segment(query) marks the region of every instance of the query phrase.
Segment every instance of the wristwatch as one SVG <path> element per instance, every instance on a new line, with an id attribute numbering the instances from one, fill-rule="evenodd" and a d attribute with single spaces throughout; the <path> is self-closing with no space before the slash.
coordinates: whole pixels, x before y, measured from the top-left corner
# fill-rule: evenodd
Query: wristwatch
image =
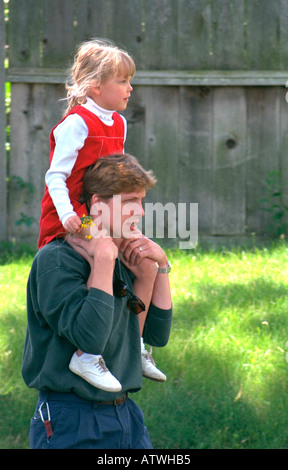
<path id="1" fill-rule="evenodd" d="M 168 261 L 168 266 L 165 268 L 160 268 L 159 266 L 158 270 L 158 273 L 169 273 L 171 270 L 171 266 L 169 262 Z"/>

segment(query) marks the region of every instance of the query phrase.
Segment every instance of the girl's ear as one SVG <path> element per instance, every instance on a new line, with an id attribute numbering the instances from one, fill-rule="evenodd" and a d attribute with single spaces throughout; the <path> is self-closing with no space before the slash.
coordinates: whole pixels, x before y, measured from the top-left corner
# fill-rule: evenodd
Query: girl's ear
<path id="1" fill-rule="evenodd" d="M 88 96 L 92 98 L 93 99 L 98 96 L 100 95 L 101 91 L 100 85 L 98 86 L 91 86 L 88 93 Z"/>

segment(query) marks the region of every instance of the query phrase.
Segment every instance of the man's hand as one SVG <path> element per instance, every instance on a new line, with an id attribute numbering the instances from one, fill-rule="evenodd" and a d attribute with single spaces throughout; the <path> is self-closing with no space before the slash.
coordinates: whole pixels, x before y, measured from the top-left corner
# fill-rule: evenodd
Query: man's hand
<path id="1" fill-rule="evenodd" d="M 89 240 L 77 235 L 72 236 L 70 235 L 65 240 L 85 259 L 90 263 L 91 271 L 87 283 L 87 288 L 90 289 L 91 287 L 99 289 L 113 295 L 113 286 L 112 284 L 115 261 L 118 255 L 118 249 L 110 236 L 104 237 L 92 238 Z"/>
<path id="2" fill-rule="evenodd" d="M 171 307 L 171 296 L 168 276 L 158 274 L 158 267 L 168 267 L 168 260 L 163 249 L 157 244 L 143 235 L 137 234 L 137 237 L 123 240 L 119 246 L 120 259 L 135 275 L 133 289 L 135 293 L 144 303 L 146 307 L 145 311 L 139 314 L 140 333 L 142 336 L 147 313 L 151 302 L 160 308 L 167 309 Z"/>
<path id="3" fill-rule="evenodd" d="M 86 239 L 80 236 L 73 236 L 69 235 L 66 240 L 69 244 L 91 264 L 96 257 L 98 262 L 106 262 L 113 261 L 117 258 L 118 254 L 118 250 L 115 244 L 110 236 L 101 237 L 97 238 Z"/>
<path id="4" fill-rule="evenodd" d="M 147 257 L 143 258 L 139 264 L 135 264 L 133 265 L 128 263 L 125 259 L 122 253 L 119 253 L 119 257 L 122 263 L 134 274 L 137 279 L 141 280 L 148 280 L 152 283 L 154 283 L 156 277 L 158 272 L 158 268 L 159 266 L 157 262 Z"/>
<path id="5" fill-rule="evenodd" d="M 132 266 L 136 266 L 140 265 L 145 258 L 148 258 L 155 263 L 155 262 L 159 265 L 156 267 L 167 267 L 168 263 L 167 257 L 163 249 L 157 244 L 143 235 L 140 237 L 127 239 L 123 240 L 119 247 L 119 251 L 128 265 L 130 270 Z"/>

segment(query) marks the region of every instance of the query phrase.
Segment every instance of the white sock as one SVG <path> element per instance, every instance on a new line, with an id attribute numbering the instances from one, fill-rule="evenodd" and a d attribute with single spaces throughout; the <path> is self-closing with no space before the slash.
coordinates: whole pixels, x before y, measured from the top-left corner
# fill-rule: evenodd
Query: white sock
<path id="1" fill-rule="evenodd" d="M 87 363 L 92 361 L 96 357 L 101 357 L 99 356 L 98 356 L 90 354 L 84 352 L 82 355 L 78 356 L 78 358 L 84 362 L 88 362 Z"/>
<path id="2" fill-rule="evenodd" d="M 145 350 L 145 347 L 144 342 L 142 336 L 140 339 L 141 347 L 141 351 Z"/>

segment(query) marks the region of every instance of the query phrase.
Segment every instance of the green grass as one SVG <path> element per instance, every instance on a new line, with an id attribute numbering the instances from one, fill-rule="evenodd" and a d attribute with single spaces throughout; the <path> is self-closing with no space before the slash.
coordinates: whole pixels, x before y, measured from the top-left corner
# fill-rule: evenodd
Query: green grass
<path id="1" fill-rule="evenodd" d="M 163 349 L 154 348 L 153 353 L 158 365 L 168 378 L 164 385 L 144 379 L 142 391 L 132 397 L 143 409 L 147 426 L 155 448 L 171 449 L 280 449 L 288 447 L 288 420 L 287 411 L 288 369 L 285 346 L 288 336 L 288 246 L 283 242 L 270 248 L 249 250 L 205 251 L 198 249 L 191 251 L 169 251 L 169 258 L 174 270 L 170 273 L 174 307 L 174 320 L 169 344 Z M 20 371 L 26 324 L 25 299 L 25 286 L 32 258 L 27 255 L 24 259 L 6 259 L 0 268 L 0 448 L 27 448 L 29 423 L 35 406 L 36 393 L 26 388 L 22 381 Z"/>
<path id="2" fill-rule="evenodd" d="M 23 349 L 26 327 L 26 311 L 25 306 L 26 284 L 31 264 L 33 257 L 25 257 L 17 260 L 9 257 L 10 261 L 6 260 L 6 265 L 0 265 L 0 293 L 1 297 L 0 316 L 0 449 L 19 449 L 28 447 L 28 442 L 27 438 L 30 418 L 34 411 L 36 394 L 28 390 L 24 384 L 21 377 L 21 364 Z"/>

